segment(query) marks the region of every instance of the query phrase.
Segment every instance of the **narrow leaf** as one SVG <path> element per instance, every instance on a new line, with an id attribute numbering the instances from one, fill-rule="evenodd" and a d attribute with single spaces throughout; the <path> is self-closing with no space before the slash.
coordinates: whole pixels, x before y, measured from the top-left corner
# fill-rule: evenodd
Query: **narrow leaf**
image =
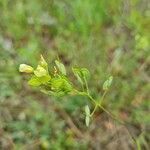
<path id="1" fill-rule="evenodd" d="M 86 105 L 85 108 L 85 115 L 86 113 L 85 120 L 86 126 L 89 126 L 90 118 L 90 110 L 88 105 Z"/>
<path id="2" fill-rule="evenodd" d="M 86 116 L 85 121 L 87 128 L 89 126 L 90 120 L 90 116 Z"/>
<path id="3" fill-rule="evenodd" d="M 88 104 L 87 106 L 86 104 L 85 109 L 86 116 L 89 116 L 90 114 L 90 110 Z"/>

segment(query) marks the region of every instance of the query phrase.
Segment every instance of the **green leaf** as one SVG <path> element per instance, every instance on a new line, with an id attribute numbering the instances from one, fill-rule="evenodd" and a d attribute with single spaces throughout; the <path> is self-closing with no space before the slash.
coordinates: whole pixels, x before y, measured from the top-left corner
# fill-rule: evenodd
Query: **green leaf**
<path id="1" fill-rule="evenodd" d="M 46 84 L 47 82 L 51 80 L 51 76 L 47 75 L 46 76 L 40 77 L 39 78 L 39 79 L 42 84 Z"/>
<path id="2" fill-rule="evenodd" d="M 60 92 L 61 91 L 65 93 L 67 93 L 71 91 L 72 90 L 72 86 L 68 80 L 64 78 L 53 78 L 51 81 L 51 89 L 56 92 Z"/>
<path id="3" fill-rule="evenodd" d="M 57 60 L 55 60 L 55 63 L 59 71 L 64 75 L 66 75 L 66 70 L 64 64 L 61 63 Z"/>
<path id="4" fill-rule="evenodd" d="M 80 73 L 81 71 L 82 77 L 86 78 L 86 80 L 89 79 L 90 75 L 90 73 L 88 69 L 86 68 L 81 68 Z"/>
<path id="5" fill-rule="evenodd" d="M 86 116 L 85 119 L 86 126 L 88 127 L 90 122 L 90 117 L 88 116 Z"/>
<path id="6" fill-rule="evenodd" d="M 41 84 L 41 83 L 38 77 L 34 76 L 28 81 L 29 86 L 30 85 L 33 86 L 37 87 L 35 86 L 40 86 Z"/>
<path id="7" fill-rule="evenodd" d="M 85 84 L 86 85 L 87 84 L 87 80 L 88 80 L 90 76 L 90 71 L 89 73 L 88 69 L 84 68 L 72 68 L 72 70 L 78 81 L 83 85 Z"/>
<path id="8" fill-rule="evenodd" d="M 82 73 L 81 75 L 80 69 L 76 68 L 72 68 L 72 70 L 78 81 L 82 84 L 84 83 L 82 77 Z"/>
<path id="9" fill-rule="evenodd" d="M 37 87 L 35 86 L 41 86 L 39 85 L 45 84 L 52 79 L 51 78 L 49 75 L 41 77 L 33 76 L 32 77 L 28 82 L 29 85 Z"/>
<path id="10" fill-rule="evenodd" d="M 113 77 L 111 75 L 108 79 L 108 80 L 105 81 L 103 85 L 103 90 L 108 90 L 112 83 L 113 79 Z"/>
<path id="11" fill-rule="evenodd" d="M 51 86 L 52 90 L 57 91 L 61 89 L 63 83 L 63 79 L 59 78 L 53 78 L 51 81 Z"/>
<path id="12" fill-rule="evenodd" d="M 86 105 L 85 108 L 85 112 L 86 116 L 90 116 L 90 110 L 88 105 Z"/>

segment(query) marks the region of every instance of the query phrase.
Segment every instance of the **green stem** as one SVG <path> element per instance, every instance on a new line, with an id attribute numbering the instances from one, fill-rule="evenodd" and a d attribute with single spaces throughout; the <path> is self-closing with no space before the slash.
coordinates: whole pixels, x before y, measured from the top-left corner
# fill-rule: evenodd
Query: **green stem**
<path id="1" fill-rule="evenodd" d="M 109 115 L 112 119 L 116 120 L 116 121 L 124 126 L 125 126 L 125 127 L 127 130 L 131 138 L 136 145 L 137 145 L 137 142 L 135 138 L 131 135 L 130 131 L 129 131 L 127 126 L 126 123 L 119 119 L 114 115 L 102 106 L 101 104 L 97 103 L 97 102 L 91 95 L 87 94 L 87 95 L 89 98 L 90 99 L 95 103 L 95 107 L 91 115 L 92 116 L 96 110 L 99 105 L 100 109 L 101 109 Z M 102 99 L 103 99 L 106 93 L 105 91 L 102 97 Z"/>
<path id="2" fill-rule="evenodd" d="M 84 91 L 84 86 L 85 85 L 81 84 L 82 88 L 83 93 Z"/>
<path id="3" fill-rule="evenodd" d="M 124 122 L 120 120 L 106 109 L 101 105 L 97 105 L 105 112 L 112 118 L 121 124 L 123 124 L 124 126 Z"/>
<path id="4" fill-rule="evenodd" d="M 82 96 L 86 96 L 95 104 L 93 105 L 97 104 L 96 100 L 89 94 L 86 92 L 81 92 L 75 89 L 74 88 L 74 93 L 75 93 Z"/>
<path id="5" fill-rule="evenodd" d="M 90 117 L 92 117 L 96 110 L 98 106 L 99 105 L 95 105 L 95 106 L 91 114 L 90 113 Z"/>
<path id="6" fill-rule="evenodd" d="M 89 95 L 89 89 L 87 81 L 85 77 L 84 76 L 84 80 L 87 92 Z"/>
<path id="7" fill-rule="evenodd" d="M 103 101 L 105 96 L 107 92 L 107 90 L 104 91 L 106 92 L 104 92 L 100 101 L 100 106 L 102 102 Z"/>
<path id="8" fill-rule="evenodd" d="M 102 106 L 100 105 L 98 105 L 102 110 L 108 114 L 111 118 L 115 120 L 119 123 L 123 125 L 127 130 L 129 134 L 129 135 L 133 141 L 136 145 L 137 146 L 138 146 L 137 142 L 134 136 L 131 135 L 130 131 L 129 131 L 127 126 L 126 123 L 120 120 L 114 115 L 111 113 L 106 109 Z"/>
<path id="9" fill-rule="evenodd" d="M 97 104 L 97 102 L 91 95 L 87 94 L 86 95 L 96 106 Z"/>
<path id="10" fill-rule="evenodd" d="M 100 102 L 99 104 L 90 94 L 85 92 L 81 92 L 77 90 L 75 90 L 79 95 L 86 96 L 93 102 L 95 106 L 94 109 L 90 115 L 91 118 L 95 112 L 97 108 L 98 107 L 108 114 L 112 119 L 116 120 L 116 121 L 124 126 L 125 126 L 125 127 L 127 130 L 129 134 L 129 135 L 138 148 L 139 148 L 139 144 L 135 138 L 135 137 L 131 135 L 130 131 L 129 131 L 127 126 L 125 122 L 124 122 L 119 119 L 114 115 L 102 106 Z M 104 98 L 107 92 L 108 91 L 105 91 L 101 99 L 101 103 Z"/>
<path id="11" fill-rule="evenodd" d="M 139 144 L 135 138 L 135 137 L 131 135 L 130 131 L 129 131 L 127 126 L 126 123 L 119 119 L 114 115 L 102 106 L 101 103 L 103 100 L 107 92 L 107 91 L 104 92 L 102 97 L 100 103 L 95 100 L 88 92 L 81 92 L 77 90 L 75 90 L 79 95 L 86 96 L 93 102 L 95 106 L 94 109 L 90 115 L 91 118 L 95 112 L 97 108 L 98 107 L 108 114 L 112 119 L 116 120 L 116 121 L 124 126 L 125 126 L 125 127 L 127 130 L 129 134 L 129 135 L 138 148 L 139 148 Z"/>
<path id="12" fill-rule="evenodd" d="M 140 140 L 136 139 L 137 150 L 141 150 L 141 146 L 139 141 Z"/>

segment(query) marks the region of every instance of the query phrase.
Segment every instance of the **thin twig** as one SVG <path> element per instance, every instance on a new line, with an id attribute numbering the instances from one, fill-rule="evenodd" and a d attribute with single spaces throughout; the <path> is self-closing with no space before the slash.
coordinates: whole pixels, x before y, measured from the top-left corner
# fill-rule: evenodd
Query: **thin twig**
<path id="1" fill-rule="evenodd" d="M 90 94 L 89 91 L 89 89 L 87 81 L 84 75 L 84 80 L 86 88 L 88 95 Z"/>
<path id="2" fill-rule="evenodd" d="M 95 106 L 91 114 L 90 115 L 91 118 L 97 109 L 98 105 L 95 105 Z"/>
<path id="3" fill-rule="evenodd" d="M 106 94 L 107 94 L 107 90 L 105 90 L 100 101 L 100 104 L 102 104 L 102 100 L 103 101 Z"/>

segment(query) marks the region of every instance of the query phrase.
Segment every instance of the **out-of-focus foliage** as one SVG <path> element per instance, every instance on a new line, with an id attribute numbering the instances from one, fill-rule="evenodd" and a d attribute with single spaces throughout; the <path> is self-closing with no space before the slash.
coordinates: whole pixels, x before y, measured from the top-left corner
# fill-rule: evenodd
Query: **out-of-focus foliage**
<path id="1" fill-rule="evenodd" d="M 35 65 L 41 53 L 46 57 L 48 63 L 51 63 L 58 56 L 65 64 L 68 70 L 72 70 L 70 66 L 79 66 L 89 68 L 93 80 L 89 80 L 89 85 L 92 89 L 92 96 L 99 97 L 102 93 L 102 86 L 105 80 L 112 74 L 114 77 L 114 81 L 109 93 L 106 97 L 104 103 L 107 108 L 125 120 L 130 122 L 136 128 L 138 125 L 138 131 L 143 130 L 142 134 L 138 135 L 140 145 L 146 148 L 148 147 L 148 136 L 146 133 L 150 119 L 149 115 L 150 103 L 149 93 L 150 89 L 150 74 L 149 70 L 150 60 L 150 42 L 149 20 L 150 14 L 149 7 L 150 5 L 148 0 L 113 0 L 109 1 L 105 0 L 42 0 L 0 0 L 0 149 L 15 147 L 17 149 L 86 149 L 89 144 L 93 149 L 93 144 L 90 139 L 86 138 L 78 139 L 72 129 L 68 125 L 66 119 L 62 117 L 54 106 L 51 98 L 45 97 L 36 91 L 32 91 L 24 81 L 28 76 L 21 77 L 18 68 L 19 64 L 23 62 L 35 67 Z M 84 116 L 74 118 L 80 114 L 80 111 L 84 111 L 84 99 L 80 97 L 71 98 L 61 99 L 61 106 L 67 112 L 83 133 L 85 133 L 84 122 Z M 92 124 L 97 127 L 95 132 L 91 129 L 92 133 L 87 133 L 87 138 L 94 132 L 95 136 L 109 134 L 106 132 L 99 132 L 100 125 Z M 71 72 L 67 73 L 74 82 Z M 98 141 L 102 145 L 105 143 Z"/>

